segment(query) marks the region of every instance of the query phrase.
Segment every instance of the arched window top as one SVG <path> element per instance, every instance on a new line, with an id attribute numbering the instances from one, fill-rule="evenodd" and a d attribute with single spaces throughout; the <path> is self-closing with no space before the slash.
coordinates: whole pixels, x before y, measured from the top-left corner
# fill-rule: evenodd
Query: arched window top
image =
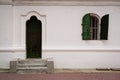
<path id="1" fill-rule="evenodd" d="M 88 13 L 84 15 L 83 18 L 83 19 L 87 17 L 89 14 L 89 16 L 97 18 L 99 20 L 100 20 L 100 16 L 94 13 Z"/>

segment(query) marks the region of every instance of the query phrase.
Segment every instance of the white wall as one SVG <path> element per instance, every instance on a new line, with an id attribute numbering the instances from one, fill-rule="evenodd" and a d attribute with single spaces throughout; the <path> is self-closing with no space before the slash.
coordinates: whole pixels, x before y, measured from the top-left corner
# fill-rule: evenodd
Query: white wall
<path id="1" fill-rule="evenodd" d="M 93 68 L 120 68 L 120 62 L 119 64 L 120 58 L 120 52 L 115 52 L 107 51 L 109 52 L 104 51 L 106 52 L 96 51 L 87 51 L 89 52 L 85 51 L 62 51 L 64 52 L 58 51 L 51 51 L 49 52 L 43 53 L 43 57 L 46 58 L 51 57 L 49 58 L 53 58 L 55 64 L 55 68 L 70 68 L 74 69 L 73 68 L 77 69 L 81 68 L 83 69 L 88 68 L 86 69 Z"/>
<path id="2" fill-rule="evenodd" d="M 11 56 L 12 52 L 8 51 L 5 50 L 8 50 L 8 48 L 12 48 L 13 42 L 13 13 L 12 15 L 13 11 L 12 12 L 13 8 L 11 5 L 0 5 L 0 68 L 7 67 L 8 67 L 9 63 L 9 60 L 13 58 L 12 54 Z"/>
<path id="3" fill-rule="evenodd" d="M 13 16 L 14 22 L 12 30 L 8 31 L 10 34 L 13 29 L 14 34 L 12 39 L 11 37 L 11 41 L 13 38 L 13 49 L 10 49 L 10 51 L 14 51 L 9 54 L 6 51 L 6 54 L 10 55 L 9 60 L 11 60 L 15 58 L 25 58 L 25 47 L 23 43 L 21 45 L 21 33 L 23 32 L 21 28 L 21 23 L 22 23 L 21 19 L 21 15 L 24 15 L 31 11 L 36 11 L 40 14 L 42 15 L 46 15 L 46 36 L 45 34 L 46 43 L 45 47 L 43 49 L 43 55 L 42 53 L 43 58 L 46 58 L 51 57 L 54 59 L 55 63 L 55 68 L 99 68 L 97 67 L 104 68 L 110 68 L 116 67 L 116 68 L 120 67 L 120 62 L 119 64 L 120 58 L 120 38 L 118 35 L 120 31 L 120 29 L 118 25 L 120 25 L 119 21 L 120 15 L 119 16 L 120 11 L 120 7 L 118 6 L 14 6 L 13 9 Z M 95 13 L 99 15 L 101 17 L 106 14 L 108 14 L 110 15 L 109 31 L 109 39 L 106 41 L 97 40 L 91 41 L 83 41 L 82 38 L 81 34 L 82 32 L 82 25 L 81 27 L 82 21 L 82 17 L 88 13 Z M 0 67 L 8 67 L 9 65 L 5 63 L 6 64 L 3 63 Z M 5 57 L 1 51 L 1 53 L 0 55 L 2 55 Z M 8 21 L 8 23 L 10 22 L 12 21 Z M 8 43 L 4 43 L 4 45 L 6 44 Z M 2 60 L 4 59 L 0 59 L 0 61 Z M 3 60 L 6 61 L 6 59 Z M 4 40 L 6 39 L 1 39 Z"/>
<path id="4" fill-rule="evenodd" d="M 13 36 L 13 26 L 12 23 L 13 25 L 13 20 L 12 7 L 11 5 L 0 5 L 0 48 L 3 47 L 11 47 L 12 46 Z"/>
<path id="5" fill-rule="evenodd" d="M 20 30 L 20 16 L 23 14 L 25 14 L 31 11 L 36 11 L 42 15 L 46 15 L 47 17 L 47 48 L 57 48 L 59 49 L 64 48 L 62 49 L 69 48 L 67 49 L 72 48 L 73 50 L 73 48 L 77 49 L 89 47 L 91 48 L 91 46 L 94 48 L 98 47 L 99 48 L 103 47 L 106 48 L 112 47 L 117 48 L 119 47 L 120 49 L 120 37 L 114 35 L 118 35 L 119 33 L 118 25 L 120 25 L 120 24 L 118 21 L 120 17 L 119 12 L 120 12 L 120 8 L 119 6 L 113 7 L 115 6 L 88 6 L 90 7 L 84 6 L 38 6 L 40 7 L 36 6 L 35 7 L 31 6 L 16 6 L 15 5 L 14 10 L 15 15 L 14 16 L 15 20 L 16 34 L 17 32 L 16 37 L 21 34 L 19 28 Z M 80 38 L 82 38 L 81 34 L 82 32 L 82 25 L 81 27 L 82 21 L 82 17 L 88 13 L 95 13 L 99 15 L 101 17 L 106 14 L 108 14 L 110 15 L 109 32 L 109 40 L 105 41 L 99 41 L 101 40 L 93 41 L 84 41 Z M 20 39 L 18 38 L 15 39 L 19 42 Z M 97 43 L 97 47 L 96 45 Z"/>

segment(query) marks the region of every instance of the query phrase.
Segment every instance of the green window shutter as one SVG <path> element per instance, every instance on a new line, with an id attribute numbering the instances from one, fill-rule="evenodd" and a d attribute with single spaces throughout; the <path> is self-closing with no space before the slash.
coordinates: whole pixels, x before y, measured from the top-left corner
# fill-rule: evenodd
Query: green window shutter
<path id="1" fill-rule="evenodd" d="M 108 32 L 109 20 L 109 14 L 105 15 L 104 15 L 101 20 L 101 27 L 100 36 L 100 40 L 108 40 Z"/>
<path id="2" fill-rule="evenodd" d="M 82 39 L 85 40 L 90 40 L 90 14 L 88 14 L 84 16 L 82 22 Z"/>

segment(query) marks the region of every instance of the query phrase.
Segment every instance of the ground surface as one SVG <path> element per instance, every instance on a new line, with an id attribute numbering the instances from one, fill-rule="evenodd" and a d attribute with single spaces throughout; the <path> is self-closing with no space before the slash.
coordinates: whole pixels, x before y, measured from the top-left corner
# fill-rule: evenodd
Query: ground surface
<path id="1" fill-rule="evenodd" d="M 99 72 L 95 73 L 97 72 L 73 72 L 71 73 L 60 73 L 46 74 L 22 74 L 8 73 L 0 73 L 0 80 L 120 80 L 120 72 L 115 72 L 109 73 L 107 72 L 108 73 L 104 72 L 97 73 Z"/>

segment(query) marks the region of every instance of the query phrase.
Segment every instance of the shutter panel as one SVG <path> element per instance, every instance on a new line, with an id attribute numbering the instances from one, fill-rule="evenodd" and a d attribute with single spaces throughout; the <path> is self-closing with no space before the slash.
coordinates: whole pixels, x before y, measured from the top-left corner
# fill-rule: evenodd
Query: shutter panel
<path id="1" fill-rule="evenodd" d="M 108 40 L 108 32 L 109 20 L 109 15 L 108 14 L 104 16 L 103 16 L 101 20 L 101 27 L 100 36 L 100 40 Z"/>
<path id="2" fill-rule="evenodd" d="M 84 16 L 82 22 L 83 22 L 82 25 L 82 39 L 85 40 L 90 40 L 90 14 L 88 14 Z"/>

